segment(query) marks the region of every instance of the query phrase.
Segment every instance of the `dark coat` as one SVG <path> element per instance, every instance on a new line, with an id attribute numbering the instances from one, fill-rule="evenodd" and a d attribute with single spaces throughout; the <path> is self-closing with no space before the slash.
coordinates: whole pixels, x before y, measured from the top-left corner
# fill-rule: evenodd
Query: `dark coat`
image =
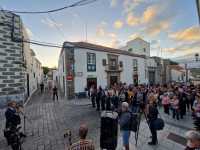
<path id="1" fill-rule="evenodd" d="M 130 130 L 130 125 L 131 117 L 131 113 L 129 112 L 122 112 L 120 116 L 120 129 L 122 130 L 126 130 L 124 131 L 129 130 Z"/>
<path id="2" fill-rule="evenodd" d="M 154 106 L 149 106 L 149 109 L 148 118 L 150 122 L 156 120 L 158 117 L 158 109 Z"/>
<path id="3" fill-rule="evenodd" d="M 16 115 L 16 110 L 11 108 L 8 108 L 5 113 L 6 121 L 6 128 L 16 128 L 21 122 L 20 116 L 17 114 Z"/>

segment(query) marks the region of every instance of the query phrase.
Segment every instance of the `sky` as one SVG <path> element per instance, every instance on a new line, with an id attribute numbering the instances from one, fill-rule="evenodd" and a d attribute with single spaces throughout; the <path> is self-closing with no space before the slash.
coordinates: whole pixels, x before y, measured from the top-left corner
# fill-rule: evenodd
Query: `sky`
<path id="1" fill-rule="evenodd" d="M 34 40 L 47 42 L 62 45 L 64 41 L 85 41 L 98 44 L 115 48 L 119 48 L 125 45 L 127 41 L 131 40 L 137 37 L 140 37 L 151 43 L 151 55 L 167 58 L 173 58 L 188 55 L 195 53 L 200 52 L 200 31 L 195 0 L 99 0 L 86 6 L 70 8 L 59 12 L 48 14 L 39 14 L 35 15 L 27 14 L 18 14 L 20 15 L 29 35 L 30 39 Z M 33 11 L 38 11 L 58 8 L 78 1 L 80 0 L 0 0 L 0 4 L 1 8 L 8 10 Z M 53 67 L 57 66 L 60 50 L 60 48 L 53 48 L 31 45 L 31 48 L 36 52 L 37 58 L 41 61 L 43 66 Z M 86 30 L 87 32 L 87 39 L 86 36 Z"/>

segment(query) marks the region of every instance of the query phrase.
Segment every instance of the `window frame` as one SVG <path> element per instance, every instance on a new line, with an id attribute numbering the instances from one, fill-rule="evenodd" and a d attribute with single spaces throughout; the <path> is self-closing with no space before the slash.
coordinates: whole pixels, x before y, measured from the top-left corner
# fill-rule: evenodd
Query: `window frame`
<path id="1" fill-rule="evenodd" d="M 90 72 L 96 72 L 96 54 L 95 53 L 87 52 L 87 71 Z"/>

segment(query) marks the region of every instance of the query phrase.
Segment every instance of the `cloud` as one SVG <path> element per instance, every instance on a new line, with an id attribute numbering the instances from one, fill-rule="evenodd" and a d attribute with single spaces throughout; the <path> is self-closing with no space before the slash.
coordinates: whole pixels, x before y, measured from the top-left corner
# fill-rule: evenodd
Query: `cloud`
<path id="1" fill-rule="evenodd" d="M 172 33 L 168 36 L 172 39 L 179 41 L 195 41 L 200 40 L 200 28 L 196 26 L 192 26 L 192 27 L 187 28 L 177 32 L 173 33 Z"/>
<path id="2" fill-rule="evenodd" d="M 132 40 L 138 37 L 140 37 L 142 36 L 137 33 L 135 33 L 129 36 L 129 40 Z"/>
<path id="3" fill-rule="evenodd" d="M 114 48 L 118 48 L 121 42 L 119 40 L 115 39 L 116 40 L 112 40 L 111 43 L 108 44 L 108 46 Z"/>
<path id="4" fill-rule="evenodd" d="M 98 28 L 97 26 L 96 35 L 99 36 L 104 36 L 105 34 L 105 29 L 103 27 L 99 26 Z"/>
<path id="5" fill-rule="evenodd" d="M 117 1 L 119 0 L 111 0 L 111 4 L 110 2 L 111 7 L 115 7 L 117 5 Z"/>
<path id="6" fill-rule="evenodd" d="M 96 33 L 96 35 L 102 37 L 103 35 L 104 37 L 106 33 L 105 28 L 107 26 L 107 22 L 103 21 L 97 26 Z"/>
<path id="7" fill-rule="evenodd" d="M 169 28 L 170 26 L 170 22 L 166 20 L 166 21 L 155 22 L 151 24 L 148 25 L 143 31 L 143 33 L 147 34 L 151 36 L 155 36 L 159 34 L 160 32 L 165 30 Z"/>
<path id="8" fill-rule="evenodd" d="M 199 52 L 200 46 L 200 41 L 195 41 L 197 42 L 188 43 L 184 43 L 180 45 L 175 47 L 165 48 L 163 50 L 169 53 L 175 53 L 182 52 L 180 53 L 185 54 L 188 53 L 186 54 L 197 52 Z"/>
<path id="9" fill-rule="evenodd" d="M 149 1 L 147 0 L 123 0 L 124 13 L 128 13 L 132 12 L 132 11 L 143 3 L 145 3 Z M 152 0 L 148 0 L 150 1 Z"/>
<path id="10" fill-rule="evenodd" d="M 114 28 L 119 29 L 123 27 L 123 22 L 120 20 L 116 20 L 114 23 Z"/>
<path id="11" fill-rule="evenodd" d="M 148 6 L 141 15 L 143 17 L 135 16 L 133 12 L 129 12 L 127 15 L 126 21 L 129 26 L 132 26 L 139 25 L 139 24 L 144 26 L 148 26 L 148 25 L 158 21 L 162 20 L 162 17 L 159 18 L 160 13 L 161 15 L 162 9 L 158 4 L 155 4 Z"/>
<path id="12" fill-rule="evenodd" d="M 100 23 L 100 25 L 105 27 L 107 24 L 107 22 L 103 21 Z"/>
<path id="13" fill-rule="evenodd" d="M 114 33 L 108 33 L 108 36 L 114 39 L 118 38 L 116 37 L 118 36 Z"/>
<path id="14" fill-rule="evenodd" d="M 132 12 L 134 11 L 127 13 L 126 19 L 126 23 L 131 27 L 138 26 L 140 26 L 140 34 L 143 34 L 148 36 L 152 36 L 152 37 L 156 36 L 161 33 L 160 32 L 164 30 L 164 31 L 169 32 L 170 26 L 171 28 L 172 21 L 178 13 L 177 10 L 173 9 L 172 6 L 173 6 L 175 2 L 173 0 L 169 0 L 164 3 L 160 0 L 148 0 L 150 1 L 144 0 L 136 0 L 136 3 L 138 3 L 138 5 L 145 4 L 144 7 L 145 7 L 148 2 L 148 6 L 144 9 L 144 11 L 139 14 L 135 15 L 138 11 L 134 12 L 136 13 Z M 131 1 L 129 0 L 128 0 L 129 2 Z"/>
<path id="15" fill-rule="evenodd" d="M 60 23 L 58 23 L 48 18 L 45 18 L 41 20 L 42 23 L 48 25 L 50 28 L 61 27 L 64 25 Z"/>
<path id="16" fill-rule="evenodd" d="M 33 37 L 33 32 L 27 27 L 25 27 L 25 29 L 29 37 L 29 38 Z"/>
<path id="17" fill-rule="evenodd" d="M 129 13 L 127 16 L 126 21 L 129 26 L 134 26 L 139 24 L 140 22 L 140 18 L 136 16 L 133 15 L 133 13 Z"/>
<path id="18" fill-rule="evenodd" d="M 123 0 L 123 6 L 124 8 L 123 13 L 127 14 L 128 13 L 132 12 L 140 6 L 144 4 L 149 4 L 147 5 L 154 3 L 158 1 L 161 1 L 159 0 Z"/>
<path id="19" fill-rule="evenodd" d="M 157 16 L 158 12 L 159 9 L 157 5 L 153 5 L 148 7 L 147 8 L 145 11 L 144 10 L 142 22 L 145 23 L 151 22 L 153 20 L 155 20 L 153 19 Z"/>

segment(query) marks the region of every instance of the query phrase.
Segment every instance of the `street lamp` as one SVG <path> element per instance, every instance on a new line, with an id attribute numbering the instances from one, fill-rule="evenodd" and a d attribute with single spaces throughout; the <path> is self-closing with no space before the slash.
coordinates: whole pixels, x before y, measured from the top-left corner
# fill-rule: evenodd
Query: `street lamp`
<path id="1" fill-rule="evenodd" d="M 199 61 L 199 54 L 197 52 L 195 55 L 195 60 L 198 61 Z"/>
<path id="2" fill-rule="evenodd" d="M 199 25 L 200 23 L 200 0 L 196 0 L 197 9 L 199 20 Z"/>

